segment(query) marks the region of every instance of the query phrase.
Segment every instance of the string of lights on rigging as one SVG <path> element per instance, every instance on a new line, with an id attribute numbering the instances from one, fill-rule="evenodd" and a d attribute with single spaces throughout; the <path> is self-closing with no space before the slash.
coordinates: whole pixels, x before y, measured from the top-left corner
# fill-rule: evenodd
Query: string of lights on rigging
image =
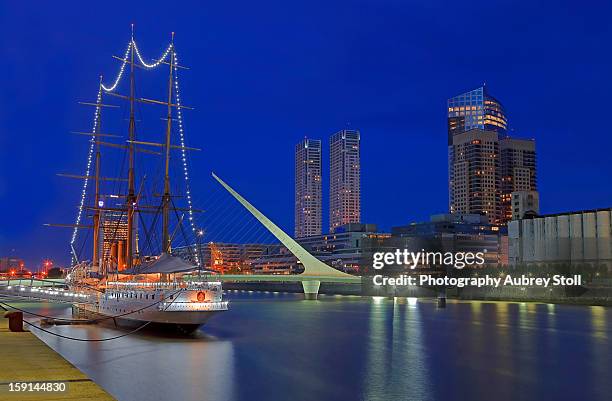
<path id="1" fill-rule="evenodd" d="M 187 165 L 184 135 L 182 113 L 181 111 L 180 92 L 178 81 L 178 68 L 174 70 L 175 77 L 174 81 L 176 102 L 177 106 L 177 113 L 179 129 L 179 133 L 184 174 L 186 186 L 186 193 L 188 205 L 189 220 L 192 232 L 196 233 L 196 229 L 193 216 L 191 193 L 189 182 L 189 175 Z M 174 65 L 178 65 L 178 58 L 175 51 L 172 51 L 173 60 Z M 200 264 L 198 252 L 194 252 L 194 259 L 197 265 Z"/>
<path id="2" fill-rule="evenodd" d="M 136 43 L 133 39 L 131 43 L 134 47 L 135 52 L 139 61 L 142 65 L 143 66 L 149 69 L 155 68 L 165 61 L 173 47 L 173 43 L 172 45 L 171 43 L 159 59 L 155 62 L 151 64 L 146 63 L 142 58 Z"/>
<path id="3" fill-rule="evenodd" d="M 123 58 L 123 62 L 120 68 L 120 70 L 117 76 L 113 85 L 109 87 L 107 87 L 103 84 L 101 83 L 100 85 L 103 90 L 107 92 L 112 92 L 115 90 L 119 83 L 123 75 L 128 59 L 129 52 L 134 41 L 132 40 L 128 45 Z"/>
<path id="4" fill-rule="evenodd" d="M 93 133 L 89 149 L 84 182 L 75 225 L 70 244 L 74 252 L 73 246 L 76 240 L 84 206 L 86 195 L 87 194 L 88 180 L 91 170 L 95 140 L 96 140 L 95 136 L 98 126 L 100 114 L 100 106 L 103 86 L 101 85 L 98 91 L 96 103 L 97 105 L 95 109 L 93 127 L 92 131 Z M 73 255 L 73 259 L 75 259 L 77 255 Z"/>
<path id="5" fill-rule="evenodd" d="M 101 100 L 103 92 L 113 92 L 118 86 L 123 76 L 128 60 L 129 53 L 133 46 L 134 51 L 140 64 L 147 69 L 153 69 L 164 63 L 170 54 L 172 54 L 174 64 L 178 66 L 178 58 L 171 43 L 157 60 L 152 63 L 147 63 L 142 56 L 134 39 L 131 39 L 125 51 L 121 66 L 117 75 L 112 85 L 108 87 L 101 82 L 97 96 L 93 127 L 92 131 L 93 133 L 88 152 L 88 156 L 83 187 L 75 224 L 70 244 L 74 252 L 73 246 L 76 241 L 78 234 L 78 227 L 81 221 L 87 193 L 88 184 L 93 158 L 94 148 L 100 116 Z M 174 69 L 174 88 L 176 100 L 180 142 L 181 144 L 181 156 L 186 187 L 186 191 L 188 206 L 189 220 L 192 231 L 196 231 L 193 215 L 191 192 L 189 182 L 189 174 L 186 156 L 184 134 L 184 125 L 181 111 L 180 92 L 178 81 L 178 69 Z M 200 264 L 196 252 L 195 260 L 196 264 Z M 76 260 L 76 255 L 73 255 Z"/>

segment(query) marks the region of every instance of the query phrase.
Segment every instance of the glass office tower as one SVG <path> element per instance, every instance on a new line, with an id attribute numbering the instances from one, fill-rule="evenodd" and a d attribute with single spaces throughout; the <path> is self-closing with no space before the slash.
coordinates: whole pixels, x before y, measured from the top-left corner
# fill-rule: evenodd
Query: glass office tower
<path id="1" fill-rule="evenodd" d="M 452 136 L 458 134 L 477 128 L 489 131 L 494 131 L 499 133 L 500 138 L 506 135 L 508 121 L 501 103 L 487 93 L 486 85 L 473 90 L 448 99 L 448 146 L 452 145 Z"/>

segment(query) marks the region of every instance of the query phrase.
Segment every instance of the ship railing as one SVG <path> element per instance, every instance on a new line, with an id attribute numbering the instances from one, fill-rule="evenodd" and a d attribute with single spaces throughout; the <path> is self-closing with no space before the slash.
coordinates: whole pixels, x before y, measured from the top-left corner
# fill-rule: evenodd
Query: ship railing
<path id="1" fill-rule="evenodd" d="M 193 290 L 198 290 L 221 289 L 221 282 L 216 281 L 212 282 L 128 282 L 114 281 L 112 282 L 107 282 L 107 287 L 128 288 L 164 289 L 163 290 L 169 289 L 174 290 L 182 289 Z"/>
<path id="2" fill-rule="evenodd" d="M 228 309 L 228 301 L 206 302 L 174 302 L 171 301 L 167 302 L 162 302 L 158 305 L 158 309 L 161 311 L 224 311 Z"/>

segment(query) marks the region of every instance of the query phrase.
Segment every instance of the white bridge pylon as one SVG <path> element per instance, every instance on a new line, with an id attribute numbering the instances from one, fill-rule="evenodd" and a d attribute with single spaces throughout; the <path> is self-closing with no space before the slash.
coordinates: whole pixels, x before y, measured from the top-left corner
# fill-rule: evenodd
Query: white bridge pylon
<path id="1" fill-rule="evenodd" d="M 304 272 L 299 275 L 303 277 L 313 277 L 322 278 L 327 277 L 356 279 L 357 277 L 335 269 L 321 261 L 311 254 L 257 209 L 221 179 L 213 172 L 212 176 L 235 198 L 285 246 L 302 264 L 304 268 Z"/>

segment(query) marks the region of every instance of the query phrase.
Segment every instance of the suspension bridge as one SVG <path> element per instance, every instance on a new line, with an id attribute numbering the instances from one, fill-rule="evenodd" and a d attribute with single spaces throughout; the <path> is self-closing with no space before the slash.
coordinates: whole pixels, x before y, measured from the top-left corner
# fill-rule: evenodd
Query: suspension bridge
<path id="1" fill-rule="evenodd" d="M 310 253 L 238 193 L 214 173 L 211 175 L 218 182 L 276 238 L 280 242 L 300 261 L 304 269 L 301 274 L 280 276 L 270 275 L 220 275 L 221 281 L 246 282 L 276 281 L 285 282 L 301 282 L 306 299 L 316 299 L 320 286 L 321 282 L 340 283 L 361 283 L 361 277 L 348 274 L 333 268 L 318 259 Z"/>

